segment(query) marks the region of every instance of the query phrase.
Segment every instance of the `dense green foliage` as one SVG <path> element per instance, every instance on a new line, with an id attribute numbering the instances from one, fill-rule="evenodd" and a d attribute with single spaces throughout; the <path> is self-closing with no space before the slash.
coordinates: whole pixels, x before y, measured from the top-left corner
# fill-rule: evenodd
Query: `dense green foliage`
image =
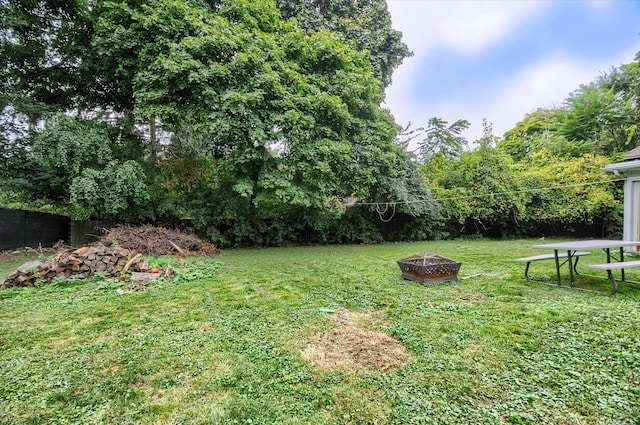
<path id="1" fill-rule="evenodd" d="M 411 53 L 393 26 L 384 0 L 316 0 L 305 2 L 282 0 L 229 0 L 177 2 L 166 0 L 31 1 L 9 0 L 0 3 L 0 205 L 61 212 L 76 219 L 105 218 L 131 222 L 190 223 L 200 234 L 223 246 L 372 242 L 476 234 L 495 236 L 578 232 L 602 236 L 619 231 L 622 204 L 619 184 L 600 170 L 605 163 L 619 160 L 639 143 L 640 89 L 640 61 L 621 66 L 578 88 L 560 108 L 532 112 L 502 137 L 493 136 L 490 124 L 485 122 L 485 135 L 470 146 L 463 134 L 471 123 L 463 119 L 450 123 L 434 116 L 422 127 L 401 131 L 388 110 L 381 106 L 394 69 Z"/>
<path id="2" fill-rule="evenodd" d="M 619 234 L 621 230 L 622 208 L 622 184 L 619 178 L 601 170 L 605 165 L 625 160 L 624 154 L 638 145 L 638 85 L 640 81 L 636 63 L 614 69 L 589 85 L 584 85 L 570 95 L 562 107 L 549 110 L 538 110 L 529 114 L 501 138 L 493 136 L 490 125 L 485 122 L 485 134 L 474 149 L 445 160 L 424 156 L 422 171 L 435 197 L 442 204 L 447 233 L 454 235 L 477 234 L 490 236 L 575 234 L 601 237 Z M 448 151 L 444 149 L 438 156 L 444 156 Z M 445 132 L 450 138 L 456 136 Z"/>
<path id="3" fill-rule="evenodd" d="M 321 5 L 323 25 L 313 24 L 308 11 L 267 0 L 255 1 L 181 2 L 150 0 L 146 1 L 99 1 L 94 4 L 64 3 L 41 10 L 38 5 L 20 1 L 2 3 L 7 15 L 17 18 L 2 20 L 5 84 L 2 88 L 3 114 L 25 124 L 24 138 L 7 124 L 2 131 L 2 157 L 7 165 L 1 180 L 4 201 L 21 198 L 26 206 L 44 198 L 76 218 L 98 217 L 134 221 L 190 219 L 200 232 L 223 245 L 380 241 L 384 230 L 376 223 L 373 202 L 394 200 L 407 201 L 430 199 L 424 185 L 415 183 L 415 165 L 403 147 L 393 143 L 398 129 L 389 112 L 380 106 L 393 69 L 410 53 L 392 28 L 385 2 L 375 1 L 355 7 L 349 3 Z M 398 206 L 398 217 L 428 219 L 437 211 L 437 205 Z M 52 56 L 42 64 L 34 47 L 30 63 L 20 56 L 34 38 Z M 55 96 L 66 103 L 49 102 L 40 95 L 53 86 L 69 91 Z M 50 73 L 50 62 L 66 64 L 67 42 L 78 46 L 72 61 Z M 19 106 L 18 98 L 46 107 L 39 115 Z M 344 201 L 351 196 L 367 203 L 346 214 Z M 23 34 L 23 22 L 35 17 L 40 23 Z M 72 37 L 81 28 L 86 32 L 82 41 Z M 54 36 L 48 36 L 48 26 L 60 27 Z M 64 118 L 46 111 L 65 113 L 76 118 Z M 403 233 L 398 220 L 393 229 Z"/>
<path id="4" fill-rule="evenodd" d="M 81 87 L 83 59 L 86 55 L 91 33 L 91 23 L 86 2 L 79 0 L 63 0 L 59 1 L 0 1 L 0 111 L 6 120 L 5 114 L 22 113 L 32 118 L 38 117 L 47 111 L 73 108 L 77 105 Z"/>
<path id="5" fill-rule="evenodd" d="M 296 0 L 276 0 L 284 18 L 295 17 L 301 26 L 310 32 L 315 32 L 326 29 L 340 33 L 360 51 L 368 50 L 375 76 L 379 78 L 385 86 L 390 85 L 393 70 L 400 65 L 403 59 L 411 55 L 406 45 L 402 42 L 401 33 L 391 28 L 391 17 L 387 9 L 386 0 L 308 0 L 303 2 Z"/>
<path id="6" fill-rule="evenodd" d="M 624 283 L 614 297 L 552 287 L 524 279 L 523 266 L 512 259 L 535 254 L 536 239 L 512 241 L 460 240 L 423 243 L 225 251 L 218 258 L 178 263 L 171 257 L 151 261 L 180 267 L 181 280 L 150 283 L 148 290 L 116 295 L 128 285 L 118 280 L 61 281 L 38 290 L 27 288 L 0 291 L 2 333 L 0 337 L 0 423 L 19 425 L 40 423 L 153 424 L 470 424 L 633 424 L 640 418 L 640 320 L 640 291 Z M 324 330 L 347 328 L 326 312 L 347 308 L 356 327 L 387 334 L 399 340 L 411 356 L 409 363 L 394 371 L 331 370 L 315 367 L 301 353 Z M 458 284 L 421 285 L 402 280 L 395 260 L 423 251 L 437 252 L 462 262 Z M 0 256 L 0 280 L 31 257 Z M 582 276 L 577 279 L 578 286 L 610 291 L 610 281 Z M 542 261 L 532 272 L 539 277 L 555 275 L 552 263 Z M 605 262 L 604 253 L 593 253 L 584 264 Z M 637 268 L 628 277 L 638 280 Z"/>
<path id="7" fill-rule="evenodd" d="M 442 204 L 449 224 L 460 228 L 452 227 L 451 233 L 499 235 L 514 228 L 524 218 L 526 206 L 519 177 L 511 158 L 497 150 L 493 145 L 483 143 L 476 149 L 462 153 L 457 161 L 439 162 L 439 168 L 433 172 L 432 181 L 435 196 Z"/>

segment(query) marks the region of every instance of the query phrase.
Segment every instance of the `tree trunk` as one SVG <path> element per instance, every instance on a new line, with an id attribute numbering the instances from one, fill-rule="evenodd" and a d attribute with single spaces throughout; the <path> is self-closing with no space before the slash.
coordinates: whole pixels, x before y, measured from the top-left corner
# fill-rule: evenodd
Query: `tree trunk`
<path id="1" fill-rule="evenodd" d="M 156 119 L 155 115 L 150 118 L 150 136 L 149 140 L 150 146 L 150 159 L 155 162 L 157 159 L 159 148 L 157 138 L 157 132 Z"/>

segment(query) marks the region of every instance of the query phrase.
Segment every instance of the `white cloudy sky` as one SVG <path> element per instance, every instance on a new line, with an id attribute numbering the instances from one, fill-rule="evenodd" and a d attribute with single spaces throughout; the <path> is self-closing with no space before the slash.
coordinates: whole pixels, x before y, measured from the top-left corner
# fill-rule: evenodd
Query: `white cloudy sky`
<path id="1" fill-rule="evenodd" d="M 452 122 L 463 117 L 472 123 L 465 136 L 472 142 L 482 136 L 482 119 L 486 118 L 493 126 L 493 134 L 499 136 L 510 129 L 528 113 L 540 108 L 558 106 L 582 84 L 587 84 L 603 73 L 622 64 L 632 62 L 640 49 L 640 0 L 580 1 L 576 0 L 486 1 L 387 0 L 394 28 L 402 32 L 404 41 L 414 53 L 393 73 L 393 83 L 387 90 L 386 106 L 391 110 L 398 123 L 403 126 L 410 122 L 416 126 L 425 125 L 429 118 L 436 116 Z"/>

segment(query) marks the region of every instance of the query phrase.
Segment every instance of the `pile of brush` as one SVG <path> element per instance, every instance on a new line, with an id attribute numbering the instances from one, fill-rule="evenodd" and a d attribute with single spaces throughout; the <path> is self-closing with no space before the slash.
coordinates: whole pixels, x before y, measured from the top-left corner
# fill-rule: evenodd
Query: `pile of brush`
<path id="1" fill-rule="evenodd" d="M 100 242 L 106 246 L 116 246 L 143 253 L 145 255 L 156 256 L 176 254 L 187 256 L 195 255 L 206 256 L 212 256 L 216 254 L 216 248 L 212 244 L 206 243 L 196 236 L 158 226 L 147 225 L 137 226 L 121 225 L 108 229 L 104 229 L 105 235 L 101 238 Z"/>

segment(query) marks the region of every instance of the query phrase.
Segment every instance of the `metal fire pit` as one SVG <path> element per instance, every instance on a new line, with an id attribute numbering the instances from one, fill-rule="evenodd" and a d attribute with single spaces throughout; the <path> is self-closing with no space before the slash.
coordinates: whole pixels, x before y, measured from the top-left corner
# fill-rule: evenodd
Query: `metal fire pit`
<path id="1" fill-rule="evenodd" d="M 457 274 L 461 266 L 461 263 L 433 253 L 423 253 L 415 256 L 399 260 L 397 262 L 402 272 L 402 277 L 407 280 L 417 281 L 421 283 L 438 282 L 457 282 L 458 278 Z"/>

